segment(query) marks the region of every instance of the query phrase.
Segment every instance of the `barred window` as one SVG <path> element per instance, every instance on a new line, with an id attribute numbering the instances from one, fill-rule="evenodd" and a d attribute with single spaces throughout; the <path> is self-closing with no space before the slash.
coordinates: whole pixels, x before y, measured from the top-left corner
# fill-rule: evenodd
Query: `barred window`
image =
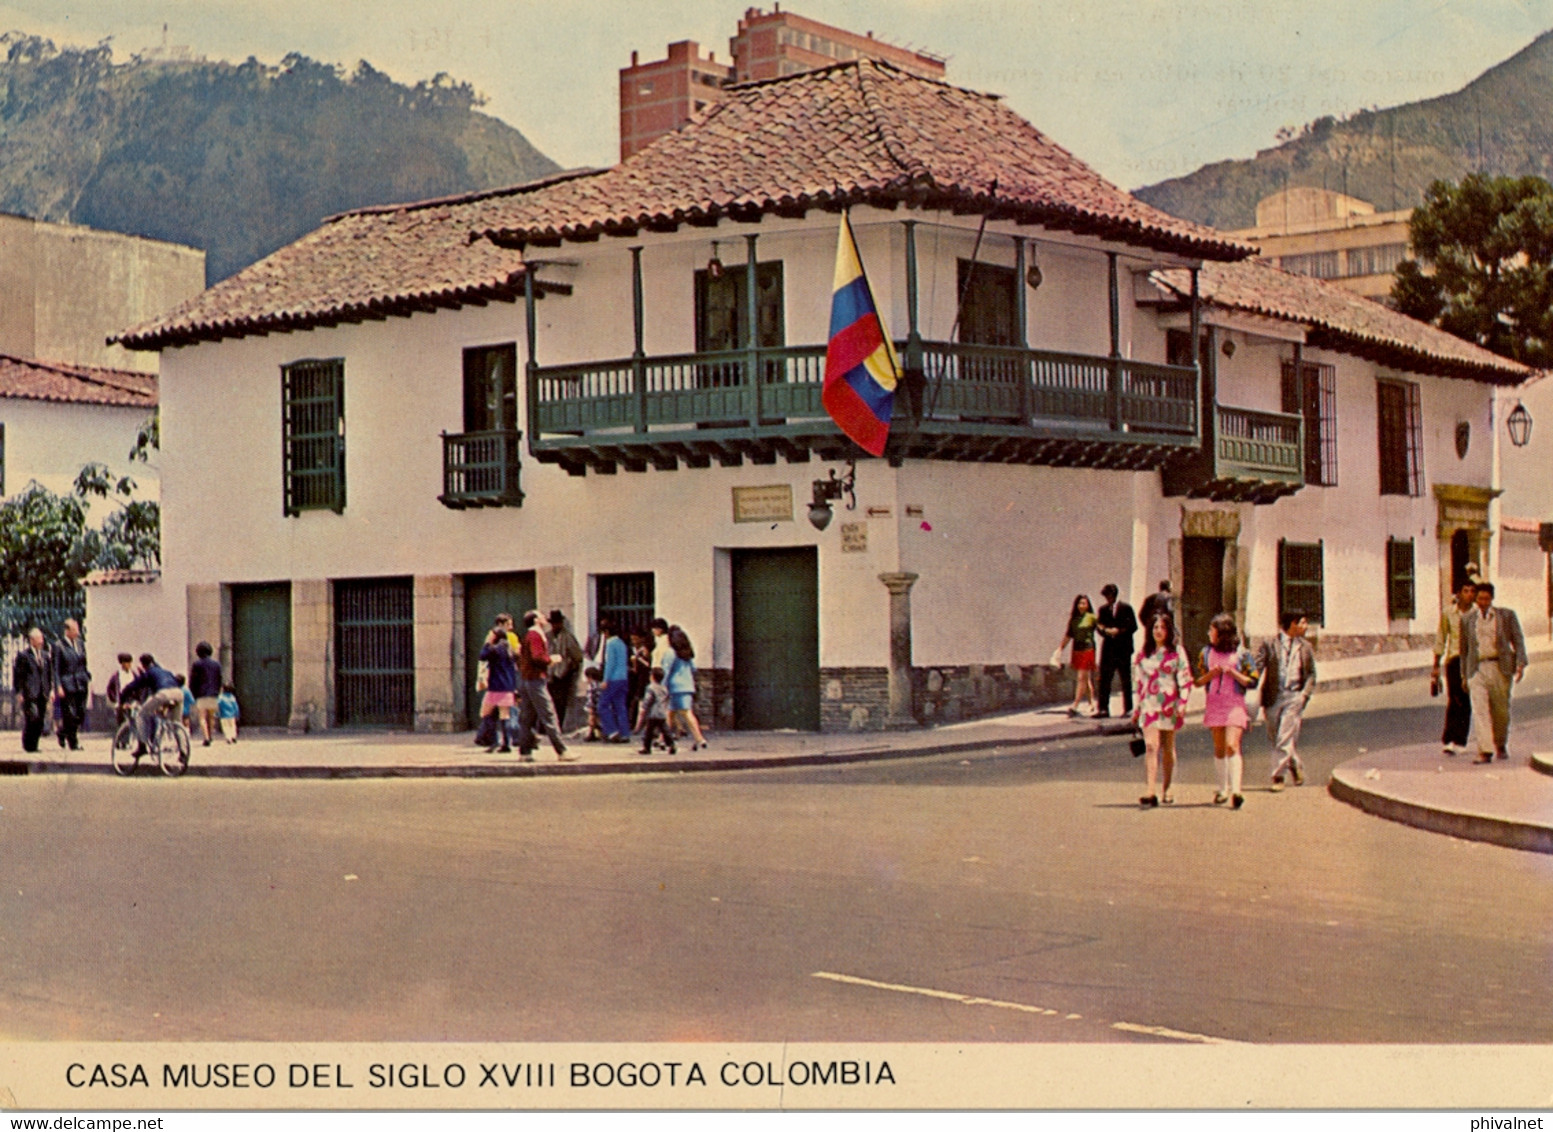
<path id="1" fill-rule="evenodd" d="M 1402 540 L 1391 538 L 1387 540 L 1387 595 L 1388 619 L 1393 621 L 1410 620 L 1415 617 L 1415 568 L 1414 543 L 1412 539 Z"/>
<path id="2" fill-rule="evenodd" d="M 1415 383 L 1386 380 L 1378 382 L 1378 445 L 1380 464 L 1380 493 L 1418 497 L 1422 494 L 1422 437 L 1419 386 Z"/>
<path id="3" fill-rule="evenodd" d="M 1307 617 L 1312 624 L 1324 623 L 1323 542 L 1308 544 L 1280 540 L 1278 559 L 1278 592 L 1280 621 L 1285 613 Z"/>
<path id="4" fill-rule="evenodd" d="M 1284 412 L 1302 415 L 1305 423 L 1305 482 L 1310 485 L 1336 486 L 1338 481 L 1337 444 L 1336 375 L 1334 366 L 1304 362 L 1284 361 L 1282 369 L 1282 408 Z"/>
<path id="5" fill-rule="evenodd" d="M 284 514 L 297 516 L 302 510 L 327 509 L 340 513 L 345 507 L 345 461 L 343 359 L 302 360 L 282 367 Z"/>
<path id="6" fill-rule="evenodd" d="M 655 615 L 655 575 L 651 572 L 605 574 L 596 576 L 596 616 L 610 615 L 619 635 L 625 637 L 632 632 L 648 633 L 650 624 Z"/>

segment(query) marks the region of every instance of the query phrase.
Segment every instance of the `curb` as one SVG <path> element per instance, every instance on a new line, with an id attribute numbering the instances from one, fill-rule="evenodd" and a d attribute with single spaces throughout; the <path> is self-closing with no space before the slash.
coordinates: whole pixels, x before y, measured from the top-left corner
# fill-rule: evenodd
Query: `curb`
<path id="1" fill-rule="evenodd" d="M 940 744 L 913 748 L 879 747 L 837 752 L 718 759 L 662 757 L 630 762 L 514 762 L 510 764 L 285 766 L 241 765 L 189 766 L 183 777 L 259 780 L 345 780 L 429 778 L 521 778 L 694 773 L 844 765 L 967 753 L 1051 742 L 1131 733 L 1131 723 L 1058 728 L 1045 734 Z M 46 774 L 114 774 L 111 764 L 53 763 L 44 761 L 0 760 L 0 776 Z M 163 777 L 150 768 L 136 777 Z"/>
<path id="2" fill-rule="evenodd" d="M 1476 813 L 1429 806 L 1367 790 L 1348 779 L 1341 767 L 1333 772 L 1327 790 L 1335 798 L 1374 815 L 1418 828 L 1467 840 L 1486 842 L 1509 848 L 1553 854 L 1553 827 Z M 1544 771 L 1553 775 L 1553 766 Z"/>
<path id="3" fill-rule="evenodd" d="M 1541 752 L 1533 752 L 1530 757 L 1530 762 L 1533 769 L 1544 774 L 1553 775 L 1553 753 Z"/>

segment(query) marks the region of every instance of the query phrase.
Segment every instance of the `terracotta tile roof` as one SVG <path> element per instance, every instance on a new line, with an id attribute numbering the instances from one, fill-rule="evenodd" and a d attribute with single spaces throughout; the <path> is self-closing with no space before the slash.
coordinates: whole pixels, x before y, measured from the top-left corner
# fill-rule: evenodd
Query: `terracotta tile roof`
<path id="1" fill-rule="evenodd" d="M 879 61 L 860 60 L 794 76 L 737 86 L 675 134 L 667 135 L 608 171 L 528 196 L 490 199 L 478 205 L 480 232 L 498 241 L 518 245 L 732 218 L 755 219 L 767 212 L 786 214 L 853 203 L 908 204 L 999 215 L 1197 258 L 1240 259 L 1255 250 L 1211 229 L 1169 216 L 1112 185 L 994 97 L 911 75 Z"/>
<path id="2" fill-rule="evenodd" d="M 361 209 L 326 219 L 321 227 L 163 315 L 109 339 L 133 348 L 155 349 L 201 341 L 369 320 L 516 297 L 522 290 L 522 253 L 471 237 L 473 201 L 529 194 L 578 174 L 570 173 L 515 187 L 410 204 Z"/>
<path id="3" fill-rule="evenodd" d="M 883 63 L 867 60 L 735 88 L 676 134 L 666 136 L 612 169 L 572 172 L 522 186 L 415 204 L 358 210 L 327 220 L 320 228 L 174 310 L 114 339 L 134 348 L 155 349 L 198 341 L 386 317 L 516 295 L 521 287 L 522 245 L 696 224 L 860 203 L 954 209 L 1027 221 L 1192 258 L 1238 259 L 1256 250 L 1214 231 L 1161 213 L 1109 183 L 993 97 L 910 75 Z"/>
<path id="4" fill-rule="evenodd" d="M 134 407 L 150 409 L 157 405 L 157 375 L 102 367 L 81 366 L 0 354 L 0 397 L 59 402 Z"/>
<path id="5" fill-rule="evenodd" d="M 1313 277 L 1292 274 L 1260 260 L 1237 263 L 1205 263 L 1199 273 L 1199 296 L 1214 305 L 1304 324 L 1308 345 L 1352 354 L 1411 371 L 1469 378 L 1497 384 L 1517 384 L 1533 376 L 1536 371 L 1339 286 Z M 1153 279 L 1184 299 L 1190 292 L 1189 272 L 1175 269 L 1153 272 Z"/>

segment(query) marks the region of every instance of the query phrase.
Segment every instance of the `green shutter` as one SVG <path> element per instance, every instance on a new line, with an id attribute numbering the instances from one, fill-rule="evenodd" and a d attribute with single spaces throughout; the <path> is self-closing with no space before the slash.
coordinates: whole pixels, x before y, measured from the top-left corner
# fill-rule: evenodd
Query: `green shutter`
<path id="1" fill-rule="evenodd" d="M 341 513 L 345 505 L 345 467 L 343 359 L 309 360 L 282 366 L 284 514 L 297 515 L 303 510 L 326 509 Z"/>

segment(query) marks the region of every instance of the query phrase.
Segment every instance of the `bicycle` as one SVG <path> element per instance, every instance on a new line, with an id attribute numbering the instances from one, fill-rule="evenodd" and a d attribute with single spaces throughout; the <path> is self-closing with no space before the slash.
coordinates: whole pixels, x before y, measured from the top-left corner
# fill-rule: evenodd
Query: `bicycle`
<path id="1" fill-rule="evenodd" d="M 145 753 L 168 777 L 178 777 L 187 769 L 191 751 L 191 738 L 181 719 L 160 711 L 155 717 L 151 740 L 147 745 Z M 140 756 L 135 753 L 139 741 L 135 716 L 131 715 L 119 727 L 114 736 L 111 759 L 114 772 L 121 776 L 129 776 L 138 768 Z"/>

